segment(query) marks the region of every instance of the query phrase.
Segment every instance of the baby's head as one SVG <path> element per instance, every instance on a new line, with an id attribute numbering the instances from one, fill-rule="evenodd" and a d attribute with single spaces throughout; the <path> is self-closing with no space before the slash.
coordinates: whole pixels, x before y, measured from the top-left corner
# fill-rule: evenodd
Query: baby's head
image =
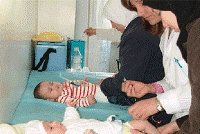
<path id="1" fill-rule="evenodd" d="M 41 82 L 35 87 L 34 92 L 34 97 L 40 99 L 48 100 L 50 101 L 54 101 L 60 96 L 61 96 L 62 91 L 63 89 L 63 85 L 57 82 L 53 82 L 46 81 L 42 82 Z"/>
<path id="2" fill-rule="evenodd" d="M 61 123 L 56 121 L 52 122 L 45 122 L 37 120 L 33 120 L 33 121 L 28 122 L 25 128 L 25 134 L 65 134 L 66 130 L 67 130 L 65 126 Z"/>

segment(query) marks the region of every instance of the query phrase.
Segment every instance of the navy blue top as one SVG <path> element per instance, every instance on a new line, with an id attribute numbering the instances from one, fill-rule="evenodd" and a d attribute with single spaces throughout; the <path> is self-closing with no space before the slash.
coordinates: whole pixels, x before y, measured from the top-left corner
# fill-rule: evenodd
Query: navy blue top
<path id="1" fill-rule="evenodd" d="M 105 95 L 107 95 L 107 91 L 109 92 L 114 89 L 113 93 L 117 89 L 121 91 L 121 85 L 124 79 L 129 80 L 140 81 L 146 83 L 153 83 L 163 79 L 164 75 L 164 69 L 162 59 L 163 59 L 162 54 L 159 47 L 160 40 L 159 36 L 155 36 L 148 32 L 144 30 L 143 26 L 142 25 L 142 21 L 140 17 L 137 17 L 137 18 L 131 21 L 125 30 L 121 37 L 121 41 L 119 45 L 120 49 L 119 50 L 119 57 L 120 67 L 119 71 L 115 76 L 114 78 L 107 78 L 102 82 L 101 87 Z"/>

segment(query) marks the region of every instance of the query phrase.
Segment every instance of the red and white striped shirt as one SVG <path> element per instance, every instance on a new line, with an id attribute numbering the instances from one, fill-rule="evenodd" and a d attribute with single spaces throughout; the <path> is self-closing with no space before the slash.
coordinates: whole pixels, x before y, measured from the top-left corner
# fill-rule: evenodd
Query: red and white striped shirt
<path id="1" fill-rule="evenodd" d="M 79 86 L 73 86 L 75 85 L 71 84 L 71 81 L 68 81 L 63 83 L 64 88 L 62 92 L 62 95 L 59 97 L 57 99 L 58 102 L 66 104 L 68 102 L 66 101 L 73 100 L 77 100 L 77 104 L 76 105 L 80 107 L 84 107 L 89 106 L 88 100 L 87 97 L 88 95 L 92 95 L 95 96 L 96 92 L 96 85 L 91 83 L 85 82 L 88 84 L 82 84 Z"/>

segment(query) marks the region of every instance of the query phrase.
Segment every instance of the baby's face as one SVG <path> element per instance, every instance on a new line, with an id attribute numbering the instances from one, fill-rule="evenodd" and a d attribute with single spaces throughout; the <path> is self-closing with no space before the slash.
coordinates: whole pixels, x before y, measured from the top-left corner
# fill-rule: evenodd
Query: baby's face
<path id="1" fill-rule="evenodd" d="M 57 82 L 52 82 L 44 81 L 46 82 L 42 82 L 40 85 L 40 92 L 44 98 L 46 98 L 48 100 L 53 101 L 58 98 L 61 94 L 63 89 L 63 85 Z"/>
<path id="2" fill-rule="evenodd" d="M 66 130 L 67 130 L 65 126 L 61 123 L 56 121 L 52 122 L 43 122 L 43 126 L 45 130 L 47 133 L 48 134 L 65 134 Z"/>

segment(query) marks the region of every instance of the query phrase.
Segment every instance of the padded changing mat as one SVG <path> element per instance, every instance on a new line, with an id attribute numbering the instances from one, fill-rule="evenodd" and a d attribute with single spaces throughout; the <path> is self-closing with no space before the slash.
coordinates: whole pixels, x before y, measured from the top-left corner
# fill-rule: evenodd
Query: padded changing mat
<path id="1" fill-rule="evenodd" d="M 69 80 L 81 80 L 84 78 L 88 78 L 90 83 L 95 83 L 99 81 L 99 80 L 103 78 L 110 77 L 114 74 L 111 73 L 97 72 L 81 72 L 77 73 L 65 71 L 43 71 L 45 72 L 31 71 L 27 87 L 22 96 L 22 98 L 17 108 L 16 112 L 15 112 L 11 121 L 10 124 L 14 124 L 25 123 L 31 120 L 55 121 L 59 121 L 62 122 L 65 110 L 67 106 L 66 104 L 62 104 L 58 102 L 51 102 L 46 100 L 36 99 L 34 98 L 33 93 L 35 87 L 39 82 L 44 81 L 56 81 L 62 83 Z M 81 116 L 81 118 L 92 118 L 104 121 L 105 120 L 106 120 L 108 116 L 113 115 L 118 115 L 116 119 L 120 119 L 123 121 L 128 121 L 132 120 L 132 118 L 128 113 L 127 111 L 128 107 L 126 106 L 121 106 L 108 103 L 102 103 L 98 102 L 88 107 L 78 107 L 78 110 Z"/>

